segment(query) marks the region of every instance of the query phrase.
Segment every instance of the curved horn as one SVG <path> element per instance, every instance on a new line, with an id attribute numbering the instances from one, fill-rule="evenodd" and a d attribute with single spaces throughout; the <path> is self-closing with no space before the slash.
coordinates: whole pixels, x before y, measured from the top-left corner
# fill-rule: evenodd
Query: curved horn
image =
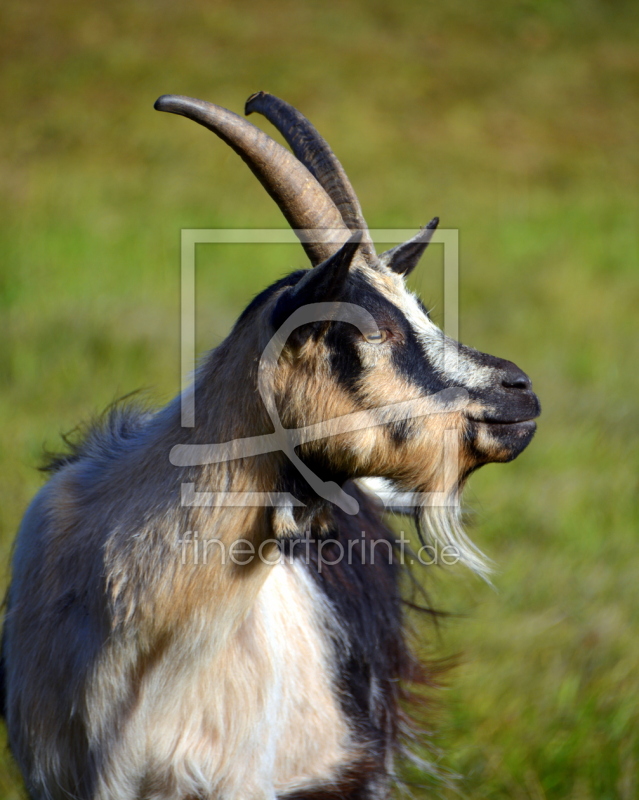
<path id="1" fill-rule="evenodd" d="M 336 206 L 316 179 L 296 157 L 254 125 L 233 112 L 211 103 L 183 96 L 163 95 L 155 102 L 154 109 L 182 115 L 195 121 L 213 131 L 239 154 L 275 201 L 302 243 L 313 266 L 317 265 L 334 254 L 348 238 L 349 232 Z M 324 237 L 317 235 L 319 229 L 333 229 Z"/>
<path id="2" fill-rule="evenodd" d="M 262 114 L 280 131 L 298 159 L 305 165 L 326 191 L 339 210 L 344 221 L 350 230 L 364 230 L 364 243 L 372 246 L 366 223 L 356 194 L 341 164 L 326 141 L 306 117 L 288 103 L 266 92 L 261 91 L 249 96 L 245 106 L 245 115 L 255 112 Z"/>

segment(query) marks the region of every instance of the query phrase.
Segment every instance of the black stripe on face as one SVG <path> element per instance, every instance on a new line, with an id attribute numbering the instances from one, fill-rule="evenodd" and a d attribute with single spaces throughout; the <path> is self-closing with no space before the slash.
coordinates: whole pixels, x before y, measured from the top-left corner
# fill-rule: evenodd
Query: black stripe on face
<path id="1" fill-rule="evenodd" d="M 331 324 L 326 334 L 324 341 L 329 353 L 331 369 L 339 384 L 350 393 L 356 394 L 364 371 L 356 345 L 357 332 L 352 325 L 337 322 Z"/>
<path id="2" fill-rule="evenodd" d="M 344 300 L 362 307 L 372 315 L 380 328 L 391 332 L 391 364 L 397 375 L 421 389 L 427 394 L 433 394 L 449 386 L 434 369 L 403 312 L 370 284 L 362 273 L 354 272 L 351 277 Z M 339 383 L 348 390 L 356 393 L 364 374 L 356 344 L 361 335 L 354 326 L 343 323 L 333 323 L 326 334 L 325 341 L 330 354 L 331 365 Z M 407 434 L 407 430 L 400 428 L 397 435 L 401 438 Z M 383 372 L 379 371 L 379 380 L 383 380 Z"/>
<path id="3" fill-rule="evenodd" d="M 357 342 L 361 342 L 361 332 L 352 324 L 335 322 L 331 324 L 325 337 L 325 343 L 329 351 L 332 369 L 340 385 L 352 393 L 357 393 L 360 383 L 365 371 L 360 359 Z M 373 316 L 379 328 L 398 333 L 403 339 L 403 332 L 407 323 L 403 315 L 398 309 L 369 284 L 360 272 L 352 272 L 343 300 L 363 308 Z"/>
<path id="4" fill-rule="evenodd" d="M 413 329 L 406 323 L 406 329 L 405 340 L 402 346 L 393 349 L 392 360 L 393 365 L 399 375 L 409 382 L 417 386 L 427 394 L 434 394 L 448 387 L 449 383 L 442 379 L 429 360 Z"/>
<path id="5" fill-rule="evenodd" d="M 240 324 L 248 319 L 258 310 L 265 305 L 269 298 L 273 296 L 278 290 L 282 288 L 296 285 L 304 276 L 308 270 L 298 270 L 282 278 L 256 295 L 244 310 L 238 319 L 236 324 Z"/>

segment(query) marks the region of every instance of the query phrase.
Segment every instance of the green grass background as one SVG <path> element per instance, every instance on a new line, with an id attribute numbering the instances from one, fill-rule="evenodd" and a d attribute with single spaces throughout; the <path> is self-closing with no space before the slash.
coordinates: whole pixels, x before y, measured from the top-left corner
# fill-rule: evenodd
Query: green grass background
<path id="1" fill-rule="evenodd" d="M 43 479 L 35 469 L 43 446 L 59 446 L 59 434 L 140 385 L 163 403 L 179 386 L 179 240 L 181 227 L 282 227 L 280 213 L 235 154 L 207 131 L 186 120 L 153 112 L 152 103 L 162 92 L 201 96 L 240 112 L 247 95 L 261 88 L 284 97 L 305 112 L 326 135 L 350 174 L 372 227 L 417 227 L 438 213 L 444 227 L 460 229 L 461 337 L 481 350 L 514 360 L 532 376 L 544 409 L 535 441 L 514 464 L 489 466 L 473 477 L 467 496 L 475 539 L 496 561 L 495 591 L 463 571 L 429 571 L 429 588 L 437 605 L 459 614 L 435 633 L 425 626 L 421 637 L 433 655 L 461 653 L 461 664 L 450 673 L 433 726 L 440 766 L 461 776 L 454 790 L 441 785 L 415 791 L 416 797 L 627 799 L 639 797 L 639 559 L 637 555 L 638 363 L 639 6 L 635 3 L 571 0 L 418 3 L 404 0 L 166 2 L 5 1 L 0 8 L 0 182 L 0 419 L 0 557 L 3 581 L 18 520 Z M 249 297 L 285 271 L 306 264 L 300 247 L 200 247 L 198 251 L 198 341 L 201 351 L 221 340 Z M 441 248 L 433 248 L 411 281 L 441 321 Z M 2 745 L 0 779 L 1 800 L 23 796 L 16 770 Z"/>

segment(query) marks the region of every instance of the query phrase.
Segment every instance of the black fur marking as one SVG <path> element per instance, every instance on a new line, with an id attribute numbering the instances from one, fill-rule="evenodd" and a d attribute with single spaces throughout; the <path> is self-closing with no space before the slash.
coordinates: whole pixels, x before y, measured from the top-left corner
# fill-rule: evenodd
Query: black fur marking
<path id="1" fill-rule="evenodd" d="M 357 351 L 355 340 L 356 333 L 350 324 L 335 322 L 330 325 L 324 340 L 329 353 L 331 368 L 339 384 L 353 395 L 357 393 L 360 381 L 364 373 L 364 369 Z"/>
<path id="2" fill-rule="evenodd" d="M 443 380 L 430 363 L 421 345 L 412 329 L 407 325 L 407 329 L 404 343 L 402 347 L 398 347 L 393 350 L 393 364 L 399 373 L 409 382 L 415 384 L 424 390 L 426 394 L 434 394 L 453 384 Z"/>
<path id="3" fill-rule="evenodd" d="M 411 439 L 415 434 L 415 429 L 411 420 L 401 420 L 397 422 L 389 424 L 388 427 L 392 442 L 397 446 L 401 446 Z"/>
<path id="4" fill-rule="evenodd" d="M 402 334 L 408 326 L 408 323 L 404 315 L 398 307 L 388 300 L 375 288 L 368 282 L 363 274 L 357 272 L 352 274 L 348 287 L 347 301 L 361 306 L 373 316 L 379 327 L 398 330 Z"/>
<path id="5" fill-rule="evenodd" d="M 329 351 L 332 369 L 340 385 L 353 394 L 357 393 L 364 370 L 356 345 L 357 339 L 361 337 L 361 332 L 352 324 L 336 322 L 330 325 L 325 336 L 325 343 Z M 355 272 L 351 274 L 344 301 L 358 305 L 371 313 L 378 326 L 399 333 L 400 338 L 408 324 L 403 314 L 373 287 L 366 280 L 360 273 Z"/>
<path id="6" fill-rule="evenodd" d="M 325 518 L 327 509 L 333 508 L 331 504 L 316 493 L 292 463 L 287 459 L 281 468 L 278 480 L 278 491 L 290 492 L 296 499 L 304 503 L 304 507 L 299 507 L 294 510 L 295 520 L 300 529 L 300 534 L 292 537 L 291 541 L 296 541 L 310 530 L 313 537 L 317 539 L 326 537 L 326 531 L 320 530 L 316 524 L 316 520 Z M 340 486 L 346 483 L 349 475 L 328 467 L 320 453 L 311 455 L 307 454 L 301 459 L 322 481 L 334 481 Z"/>
<path id="7" fill-rule="evenodd" d="M 302 280 L 298 282 L 294 288 L 282 293 L 278 299 L 273 310 L 271 322 L 273 328 L 278 329 L 292 313 L 310 303 L 321 302 L 330 302 L 339 300 L 343 292 L 344 286 L 348 279 L 351 263 L 362 239 L 362 231 L 355 231 L 348 241 L 342 245 L 336 253 L 306 273 Z"/>
<path id="8" fill-rule="evenodd" d="M 294 286 L 307 272 L 307 270 L 302 269 L 293 272 L 283 277 L 256 295 L 244 310 L 236 322 L 236 327 L 243 323 L 249 318 L 271 298 L 276 292 L 285 287 Z"/>
<path id="9" fill-rule="evenodd" d="M 371 286 L 361 274 L 355 274 L 349 286 L 351 293 L 350 302 L 358 303 L 372 314 L 378 325 L 398 334 L 399 341 L 394 344 L 392 352 L 393 365 L 406 380 L 417 385 L 430 395 L 448 387 L 448 383 L 443 381 L 429 362 L 425 353 L 403 312 Z"/>

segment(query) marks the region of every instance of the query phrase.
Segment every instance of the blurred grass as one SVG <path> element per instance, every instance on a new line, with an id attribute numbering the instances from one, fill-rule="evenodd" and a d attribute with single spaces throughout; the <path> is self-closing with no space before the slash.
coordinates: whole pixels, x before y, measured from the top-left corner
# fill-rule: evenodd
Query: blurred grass
<path id="1" fill-rule="evenodd" d="M 467 499 L 474 512 L 474 538 L 497 561 L 496 592 L 462 572 L 438 573 L 430 580 L 436 605 L 464 615 L 447 623 L 432 652 L 464 654 L 443 696 L 436 740 L 444 768 L 462 775 L 457 788 L 465 798 L 631 799 L 639 796 L 639 670 L 637 550 L 638 335 L 639 6 L 594 0 L 474 3 L 350 2 L 114 2 L 106 4 L 60 0 L 53 4 L 9 0 L 0 7 L 0 91 L 5 111 L 0 127 L 0 318 L 2 323 L 0 416 L 0 557 L 5 565 L 21 513 L 42 480 L 35 469 L 43 443 L 55 448 L 58 434 L 125 393 L 144 385 L 161 402 L 178 390 L 179 230 L 183 227 L 281 227 L 281 215 L 233 152 L 194 124 L 151 110 L 157 95 L 174 92 L 204 97 L 240 112 L 247 95 L 262 87 L 295 103 L 322 129 L 348 170 L 372 227 L 417 227 L 435 214 L 461 234 L 461 336 L 469 345 L 516 361 L 532 376 L 545 410 L 530 450 L 511 465 L 487 467 L 473 477 Z M 198 250 L 198 340 L 202 349 L 220 340 L 249 297 L 290 267 L 305 265 L 299 248 L 207 247 Z M 441 309 L 440 255 L 434 250 L 413 280 L 425 299 Z M 10 756 L 0 756 L 0 799 L 22 797 Z M 457 797 L 442 785 L 418 796 Z"/>

